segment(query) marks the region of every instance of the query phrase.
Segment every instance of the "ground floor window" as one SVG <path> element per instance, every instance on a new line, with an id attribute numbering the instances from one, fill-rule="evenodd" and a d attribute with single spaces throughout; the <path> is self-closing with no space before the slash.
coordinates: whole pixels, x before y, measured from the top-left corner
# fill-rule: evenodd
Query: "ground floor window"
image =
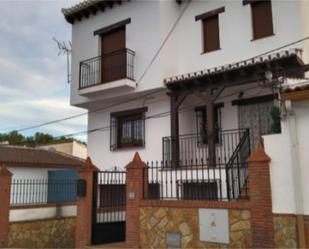
<path id="1" fill-rule="evenodd" d="M 180 189 L 179 197 L 180 199 L 189 200 L 217 200 L 218 198 L 218 189 L 217 182 L 215 181 L 207 181 L 209 182 L 201 181 L 184 181 L 186 182 L 179 183 L 179 191 Z"/>
<path id="2" fill-rule="evenodd" d="M 111 150 L 126 148 L 137 147 L 143 147 L 145 144 L 145 113 L 147 110 L 147 108 L 138 108 L 140 109 L 129 110 L 111 114 L 111 134 L 110 132 L 111 142 L 110 146 Z"/>
<path id="3" fill-rule="evenodd" d="M 198 144 L 200 145 L 204 145 L 208 143 L 208 138 L 207 119 L 207 115 L 206 106 L 201 106 L 203 107 L 197 107 L 195 108 L 196 116 L 196 121 L 198 140 Z M 218 104 L 214 105 L 214 118 L 213 118 L 215 130 L 215 142 L 218 143 L 220 142 L 219 133 L 221 129 L 221 119 L 222 121 L 221 114 L 221 110 L 223 106 L 223 104 Z"/>

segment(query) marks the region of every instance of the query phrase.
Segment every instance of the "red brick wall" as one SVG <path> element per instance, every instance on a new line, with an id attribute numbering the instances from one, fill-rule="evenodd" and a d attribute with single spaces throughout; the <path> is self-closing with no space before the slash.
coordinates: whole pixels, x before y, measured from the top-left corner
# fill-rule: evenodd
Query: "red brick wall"
<path id="1" fill-rule="evenodd" d="M 91 245 L 92 221 L 92 215 L 93 181 L 93 173 L 97 170 L 94 166 L 89 157 L 86 162 L 86 167 L 80 170 L 79 175 L 79 179 L 84 179 L 86 182 L 86 197 L 78 198 L 77 203 L 77 212 L 76 225 L 75 240 L 75 244 L 76 248 L 82 248 L 86 246 Z"/>
<path id="2" fill-rule="evenodd" d="M 6 167 L 2 166 L 1 165 L 0 172 L 0 199 L 1 203 L 0 208 L 0 248 L 4 248 L 8 246 L 9 221 L 10 200 L 11 181 L 12 173 L 8 171 Z"/>
<path id="3" fill-rule="evenodd" d="M 256 151 L 248 158 L 249 168 L 249 178 L 250 198 L 252 206 L 251 212 L 252 240 L 252 244 L 254 248 L 274 248 L 274 233 L 272 211 L 271 187 L 270 182 L 270 172 L 269 165 L 270 159 L 265 153 L 263 145 L 260 143 L 257 147 Z"/>
<path id="4" fill-rule="evenodd" d="M 139 210 L 140 202 L 143 198 L 143 186 L 145 182 L 148 182 L 147 175 L 144 175 L 146 165 L 142 161 L 138 153 L 136 153 L 132 161 L 126 167 L 126 247 L 137 248 L 139 244 Z"/>

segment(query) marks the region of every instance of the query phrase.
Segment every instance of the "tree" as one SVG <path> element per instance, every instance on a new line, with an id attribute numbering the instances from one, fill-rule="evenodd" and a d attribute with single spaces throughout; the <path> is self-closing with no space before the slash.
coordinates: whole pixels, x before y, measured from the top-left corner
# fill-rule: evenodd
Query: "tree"
<path id="1" fill-rule="evenodd" d="M 33 147 L 40 145 L 44 145 L 54 143 L 66 142 L 79 141 L 73 138 L 68 138 L 64 136 L 59 137 L 55 137 L 47 133 L 36 132 L 33 136 L 28 136 L 26 137 L 16 131 L 13 131 L 9 133 L 0 134 L 0 142 L 7 142 L 11 145 L 15 145 Z"/>

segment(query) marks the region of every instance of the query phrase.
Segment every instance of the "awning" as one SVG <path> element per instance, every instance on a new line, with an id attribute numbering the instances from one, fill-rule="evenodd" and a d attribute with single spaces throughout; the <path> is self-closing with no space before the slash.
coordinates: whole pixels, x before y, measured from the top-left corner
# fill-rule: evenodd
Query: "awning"
<path id="1" fill-rule="evenodd" d="M 309 70 L 309 66 L 304 64 L 301 58 L 302 50 L 300 49 L 292 49 L 290 50 L 286 50 L 275 53 L 260 56 L 230 64 L 202 70 L 191 73 L 182 74 L 177 76 L 172 76 L 163 80 L 168 89 L 175 91 L 209 87 L 209 85 L 214 86 L 231 86 L 249 83 L 265 79 L 265 71 L 271 71 L 274 78 L 282 76 L 291 77 L 303 77 L 304 72 Z"/>

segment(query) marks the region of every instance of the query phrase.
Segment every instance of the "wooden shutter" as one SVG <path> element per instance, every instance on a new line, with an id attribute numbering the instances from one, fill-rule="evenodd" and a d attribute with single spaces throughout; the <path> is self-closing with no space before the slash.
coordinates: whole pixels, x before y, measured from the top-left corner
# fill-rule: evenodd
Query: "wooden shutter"
<path id="1" fill-rule="evenodd" d="M 218 15 L 214 15 L 216 16 L 213 16 L 203 20 L 203 24 L 204 52 L 208 52 L 220 49 L 220 45 L 219 28 L 219 20 Z"/>
<path id="2" fill-rule="evenodd" d="M 257 39 L 273 35 L 273 26 L 272 15 L 271 2 L 272 1 L 269 0 L 265 1 L 258 1 L 251 3 L 252 15 L 253 36 L 253 39 Z"/>
<path id="3" fill-rule="evenodd" d="M 114 30 L 108 33 L 101 36 L 102 38 L 102 52 L 101 50 L 102 55 L 107 54 L 109 54 L 122 49 L 125 49 L 125 27 L 121 27 L 121 28 Z"/>
<path id="4" fill-rule="evenodd" d="M 125 78 L 126 74 L 126 54 L 125 47 L 126 49 L 125 34 L 125 26 L 118 29 L 110 32 L 101 36 L 102 43 L 101 45 L 102 63 L 101 61 L 102 79 L 102 83 L 110 82 L 116 80 L 120 79 Z"/>

